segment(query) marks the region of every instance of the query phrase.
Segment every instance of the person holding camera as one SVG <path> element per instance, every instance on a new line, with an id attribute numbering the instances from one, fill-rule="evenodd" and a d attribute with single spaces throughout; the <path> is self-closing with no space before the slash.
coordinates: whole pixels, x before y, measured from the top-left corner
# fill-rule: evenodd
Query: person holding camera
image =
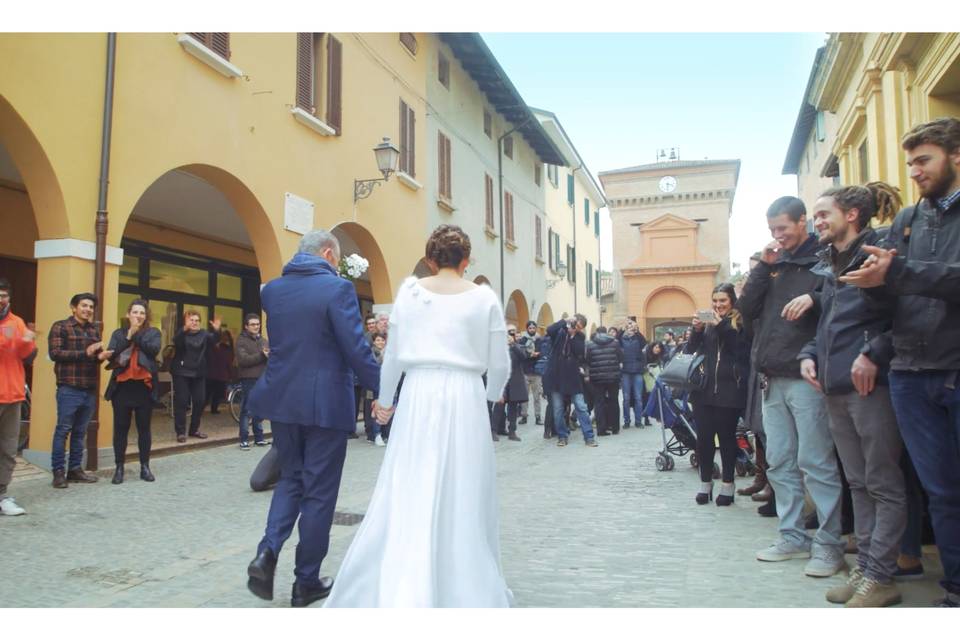
<path id="1" fill-rule="evenodd" d="M 110 354 L 108 367 L 112 372 L 104 397 L 112 402 L 114 414 L 113 429 L 113 443 L 116 467 L 111 484 L 121 484 L 124 479 L 124 465 L 129 432 L 133 416 L 136 422 L 141 479 L 150 482 L 156 480 L 149 467 L 152 443 L 151 422 L 154 401 L 156 397 L 157 357 L 160 351 L 162 340 L 160 330 L 150 326 L 150 313 L 147 301 L 135 298 L 128 306 L 126 320 L 128 326 L 116 329 L 111 336 L 107 350 Z"/>
<path id="2" fill-rule="evenodd" d="M 735 488 L 734 484 L 735 468 L 738 449 L 736 434 L 737 423 L 746 405 L 747 383 L 750 370 L 750 339 L 739 312 L 735 308 L 737 297 L 732 283 L 722 283 L 712 291 L 712 318 L 696 316 L 692 320 L 693 328 L 685 353 L 695 353 L 703 356 L 703 367 L 706 380 L 704 388 L 690 393 L 697 431 L 697 450 L 701 487 L 696 496 L 696 504 L 706 504 L 712 499 L 715 438 L 719 441 L 722 467 L 722 483 L 716 501 L 716 506 L 729 506 L 734 502 Z"/>
<path id="3" fill-rule="evenodd" d="M 580 369 L 585 357 L 585 339 L 583 331 L 587 323 L 586 317 L 577 313 L 573 319 L 564 318 L 547 328 L 547 333 L 552 343 L 550 360 L 548 364 L 545 386 L 550 389 L 550 404 L 553 411 L 554 427 L 558 435 L 557 446 L 567 446 L 570 433 L 566 422 L 564 396 L 571 397 L 586 445 L 592 447 L 597 446 L 584 394 L 583 381 Z"/>

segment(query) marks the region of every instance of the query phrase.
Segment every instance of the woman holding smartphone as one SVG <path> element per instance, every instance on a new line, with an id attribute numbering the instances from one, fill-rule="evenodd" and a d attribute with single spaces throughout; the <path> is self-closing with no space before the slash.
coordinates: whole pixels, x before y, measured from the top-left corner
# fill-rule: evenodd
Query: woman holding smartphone
<path id="1" fill-rule="evenodd" d="M 736 429 L 738 420 L 746 405 L 747 383 L 750 370 L 750 341 L 739 313 L 735 308 L 737 296 L 732 284 L 724 283 L 717 286 L 712 292 L 712 312 L 700 312 L 692 319 L 693 331 L 684 352 L 704 355 L 703 363 L 707 381 L 704 389 L 690 393 L 697 430 L 697 453 L 701 482 L 701 487 L 695 498 L 698 504 L 705 504 L 712 499 L 713 491 L 712 477 L 716 447 L 715 438 L 719 439 L 722 467 L 722 484 L 716 500 L 717 506 L 728 506 L 734 502 L 735 489 L 734 478 L 737 453 Z"/>

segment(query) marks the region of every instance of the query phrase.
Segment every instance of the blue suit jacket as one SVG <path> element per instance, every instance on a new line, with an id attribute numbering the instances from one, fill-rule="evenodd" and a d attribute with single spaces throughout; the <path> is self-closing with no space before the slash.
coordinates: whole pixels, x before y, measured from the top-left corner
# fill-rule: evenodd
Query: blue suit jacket
<path id="1" fill-rule="evenodd" d="M 266 369 L 251 392 L 248 407 L 252 414 L 273 421 L 349 431 L 355 430 L 354 371 L 364 388 L 379 392 L 379 367 L 363 334 L 361 317 L 354 286 L 347 280 L 340 277 L 332 266 L 320 257 L 298 252 L 284 268 L 282 276 L 269 282 L 262 290 L 261 297 L 267 316 L 267 329 L 270 340 L 270 351 Z"/>

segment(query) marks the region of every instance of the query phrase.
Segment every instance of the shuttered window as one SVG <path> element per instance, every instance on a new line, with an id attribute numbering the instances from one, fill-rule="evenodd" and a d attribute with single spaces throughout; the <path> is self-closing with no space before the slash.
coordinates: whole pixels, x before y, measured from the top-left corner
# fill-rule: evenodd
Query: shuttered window
<path id="1" fill-rule="evenodd" d="M 329 34 L 317 33 L 297 33 L 296 106 L 318 117 L 322 114 L 327 125 L 334 129 L 337 135 L 342 134 L 342 46 L 339 40 Z"/>
<path id="2" fill-rule="evenodd" d="M 450 139 L 446 137 L 443 133 L 438 132 L 438 157 L 439 179 L 439 192 L 441 197 L 447 200 L 452 200 L 451 174 L 451 146 Z"/>
<path id="3" fill-rule="evenodd" d="M 414 178 L 415 176 L 415 113 L 401 98 L 400 103 L 400 147 L 399 170 Z"/>
<path id="4" fill-rule="evenodd" d="M 535 216 L 535 257 L 541 260 L 543 259 L 543 247 L 542 228 L 543 224 L 540 216 Z"/>
<path id="5" fill-rule="evenodd" d="M 515 242 L 513 195 L 508 192 L 504 192 L 504 210 L 505 230 L 506 240 L 510 242 Z"/>
<path id="6" fill-rule="evenodd" d="M 230 33 L 216 33 L 208 32 L 206 33 L 189 33 L 189 35 L 200 42 L 205 46 L 227 60 L 230 60 Z"/>
<path id="7" fill-rule="evenodd" d="M 600 224 L 599 211 L 594 211 L 594 233 L 595 237 L 599 237 L 600 233 Z"/>
<path id="8" fill-rule="evenodd" d="M 494 222 L 494 203 L 493 199 L 494 195 L 493 184 L 493 180 L 490 176 L 485 174 L 485 226 L 490 229 L 495 229 Z"/>
<path id="9" fill-rule="evenodd" d="M 601 271 L 598 269 L 595 273 L 595 278 L 596 282 L 595 289 L 595 294 L 598 300 L 601 298 L 602 294 L 601 286 L 602 282 Z"/>
<path id="10" fill-rule="evenodd" d="M 555 259 L 555 254 L 553 244 L 553 238 L 554 234 L 551 227 L 551 229 L 548 229 L 548 236 L 547 240 L 548 246 L 548 265 L 551 270 L 554 271 L 556 270 Z"/>
<path id="11" fill-rule="evenodd" d="M 559 235 L 554 231 L 553 238 L 553 252 L 555 265 L 554 266 L 554 271 L 559 271 L 560 267 L 560 240 Z"/>
<path id="12" fill-rule="evenodd" d="M 586 280 L 585 284 L 586 288 L 586 294 L 589 298 L 593 293 L 594 280 L 593 267 L 590 262 L 586 262 L 585 266 L 586 274 Z"/>
<path id="13" fill-rule="evenodd" d="M 548 178 L 554 188 L 558 188 L 558 169 L 556 165 L 549 164 L 547 167 L 547 172 Z"/>
<path id="14" fill-rule="evenodd" d="M 534 181 L 537 186 L 541 186 L 542 179 L 541 168 L 541 164 L 537 161 L 534 166 Z"/>
<path id="15" fill-rule="evenodd" d="M 575 282 L 575 256 L 574 249 L 571 245 L 567 244 L 566 247 L 567 278 L 568 282 Z"/>
<path id="16" fill-rule="evenodd" d="M 441 85 L 448 89 L 450 88 L 450 69 L 448 60 L 441 52 L 438 56 L 438 79 Z"/>
<path id="17" fill-rule="evenodd" d="M 567 176 L 567 200 L 570 205 L 574 205 L 575 201 L 575 197 L 574 176 L 571 174 Z"/>
<path id="18" fill-rule="evenodd" d="M 407 48 L 410 53 L 416 55 L 418 49 L 418 45 L 416 37 L 413 33 L 400 33 L 399 38 L 402 45 Z"/>
<path id="19" fill-rule="evenodd" d="M 589 227 L 591 223 L 590 206 L 589 198 L 584 198 L 584 224 Z"/>
<path id="20" fill-rule="evenodd" d="M 483 112 L 483 129 L 484 133 L 487 137 L 492 139 L 492 116 L 489 111 L 485 110 Z"/>
<path id="21" fill-rule="evenodd" d="M 508 136 L 503 139 L 503 151 L 505 156 L 509 158 L 513 159 L 513 140 L 512 136 Z"/>

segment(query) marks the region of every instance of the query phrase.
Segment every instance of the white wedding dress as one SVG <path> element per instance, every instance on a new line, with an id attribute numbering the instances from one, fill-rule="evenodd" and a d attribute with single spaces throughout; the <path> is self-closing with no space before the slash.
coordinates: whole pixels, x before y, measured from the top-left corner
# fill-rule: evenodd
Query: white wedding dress
<path id="1" fill-rule="evenodd" d="M 400 287 L 390 317 L 389 337 L 381 373 L 379 404 L 390 407 L 402 372 L 405 376 L 382 465 L 367 512 L 345 556 L 325 607 L 508 607 L 513 599 L 501 572 L 495 461 L 486 401 L 500 399 L 510 369 L 503 312 L 495 293 L 486 285 L 458 294 L 444 295 L 431 292 L 409 277 Z M 481 375 L 487 371 L 488 388 L 485 392 Z"/>

